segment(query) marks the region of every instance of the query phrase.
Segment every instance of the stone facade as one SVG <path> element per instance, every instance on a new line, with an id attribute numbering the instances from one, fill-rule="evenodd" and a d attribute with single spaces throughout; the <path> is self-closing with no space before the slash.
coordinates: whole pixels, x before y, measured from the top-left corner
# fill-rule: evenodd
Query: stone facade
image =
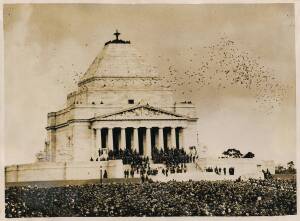
<path id="1" fill-rule="evenodd" d="M 103 50 L 97 56 L 79 82 L 78 89 L 67 96 L 66 109 L 49 113 L 47 126 L 48 136 L 47 142 L 49 147 L 45 148 L 44 155 L 52 162 L 71 162 L 88 161 L 92 158 L 96 160 L 99 150 L 109 150 L 131 148 L 142 154 L 151 158 L 151 150 L 155 147 L 159 148 L 174 147 L 183 147 L 187 150 L 192 146 L 197 146 L 196 133 L 196 125 L 195 106 L 190 103 L 179 103 L 174 101 L 173 92 L 168 85 L 162 84 L 160 76 L 155 67 L 146 64 L 133 45 L 128 43 L 110 43 L 105 45 Z M 139 142 L 140 138 L 144 141 Z"/>

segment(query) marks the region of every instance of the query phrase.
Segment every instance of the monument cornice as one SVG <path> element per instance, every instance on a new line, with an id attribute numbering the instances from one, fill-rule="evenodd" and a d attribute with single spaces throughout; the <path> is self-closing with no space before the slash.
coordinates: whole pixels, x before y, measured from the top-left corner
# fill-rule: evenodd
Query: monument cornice
<path id="1" fill-rule="evenodd" d="M 147 118 L 141 119 L 143 118 L 137 119 L 113 119 L 115 120 L 109 119 L 99 119 L 92 118 L 88 119 L 71 119 L 63 123 L 53 126 L 48 126 L 47 125 L 46 130 L 54 130 L 68 126 L 71 124 L 76 123 L 88 123 L 99 122 L 118 121 L 156 121 L 156 122 L 159 121 L 195 121 L 195 122 L 199 119 L 197 118 L 188 118 L 190 119 L 181 118 L 175 119 L 177 118 L 171 119 L 151 119 Z"/>
<path id="2" fill-rule="evenodd" d="M 158 108 L 153 107 L 147 104 L 143 105 L 138 105 L 113 112 L 106 114 L 101 115 L 86 119 L 71 119 L 63 123 L 46 127 L 46 130 L 56 129 L 64 127 L 69 125 L 73 123 L 91 123 L 99 121 L 157 121 L 193 121 L 197 122 L 198 118 L 193 118 Z"/>

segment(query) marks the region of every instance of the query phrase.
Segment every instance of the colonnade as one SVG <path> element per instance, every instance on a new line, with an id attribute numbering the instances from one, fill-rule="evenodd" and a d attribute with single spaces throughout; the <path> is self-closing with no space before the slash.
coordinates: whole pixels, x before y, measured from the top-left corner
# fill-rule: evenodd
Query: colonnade
<path id="1" fill-rule="evenodd" d="M 128 128 L 121 127 L 105 127 L 93 129 L 93 142 L 95 155 L 99 150 L 125 150 L 126 148 L 135 151 L 141 155 L 147 156 L 151 158 L 151 150 L 155 147 L 159 149 L 172 148 L 178 148 L 184 146 L 184 135 L 185 129 L 181 127 L 126 127 Z"/>

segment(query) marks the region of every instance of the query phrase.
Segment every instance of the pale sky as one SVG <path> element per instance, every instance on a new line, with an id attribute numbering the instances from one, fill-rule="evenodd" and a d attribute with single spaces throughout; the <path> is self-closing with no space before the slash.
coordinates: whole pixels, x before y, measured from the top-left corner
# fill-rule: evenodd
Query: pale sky
<path id="1" fill-rule="evenodd" d="M 296 158 L 295 68 L 294 33 L 294 9 L 292 4 L 244 5 L 237 5 L 84 5 L 4 5 L 5 95 L 5 163 L 10 164 L 31 162 L 35 160 L 35 153 L 43 149 L 46 136 L 47 113 L 64 108 L 67 94 L 76 88 L 75 74 L 85 72 L 106 41 L 115 38 L 112 34 L 116 28 L 122 33 L 120 37 L 125 40 L 130 40 L 149 63 L 158 67 L 162 75 L 176 90 L 175 95 L 178 101 L 191 100 L 196 104 L 198 116 L 198 132 L 199 142 L 207 147 L 207 155 L 217 157 L 228 148 L 237 148 L 243 153 L 251 151 L 260 159 L 271 159 L 285 163 Z"/>

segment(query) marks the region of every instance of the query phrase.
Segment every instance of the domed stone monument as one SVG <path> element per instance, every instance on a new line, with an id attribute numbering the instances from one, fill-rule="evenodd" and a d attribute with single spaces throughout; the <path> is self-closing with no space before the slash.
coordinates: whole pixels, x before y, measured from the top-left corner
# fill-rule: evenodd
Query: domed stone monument
<path id="1" fill-rule="evenodd" d="M 156 68 L 146 63 L 130 41 L 125 41 L 118 38 L 120 34 L 117 30 L 114 34 L 116 38 L 105 43 L 104 47 L 80 79 L 77 90 L 67 95 L 67 101 L 64 109 L 48 113 L 47 138 L 44 150 L 37 154 L 38 162 L 31 164 L 10 166 L 6 168 L 6 182 L 14 182 L 48 180 L 99 179 L 99 168 L 107 170 L 110 177 L 116 178 L 123 177 L 123 165 L 121 160 L 114 160 L 102 161 L 109 151 L 116 151 L 129 149 L 141 155 L 151 159 L 153 149 L 176 148 L 184 148 L 187 152 L 190 147 L 197 146 L 196 123 L 195 108 L 193 104 L 185 102 L 174 102 L 173 91 L 161 82 L 161 77 Z"/>

